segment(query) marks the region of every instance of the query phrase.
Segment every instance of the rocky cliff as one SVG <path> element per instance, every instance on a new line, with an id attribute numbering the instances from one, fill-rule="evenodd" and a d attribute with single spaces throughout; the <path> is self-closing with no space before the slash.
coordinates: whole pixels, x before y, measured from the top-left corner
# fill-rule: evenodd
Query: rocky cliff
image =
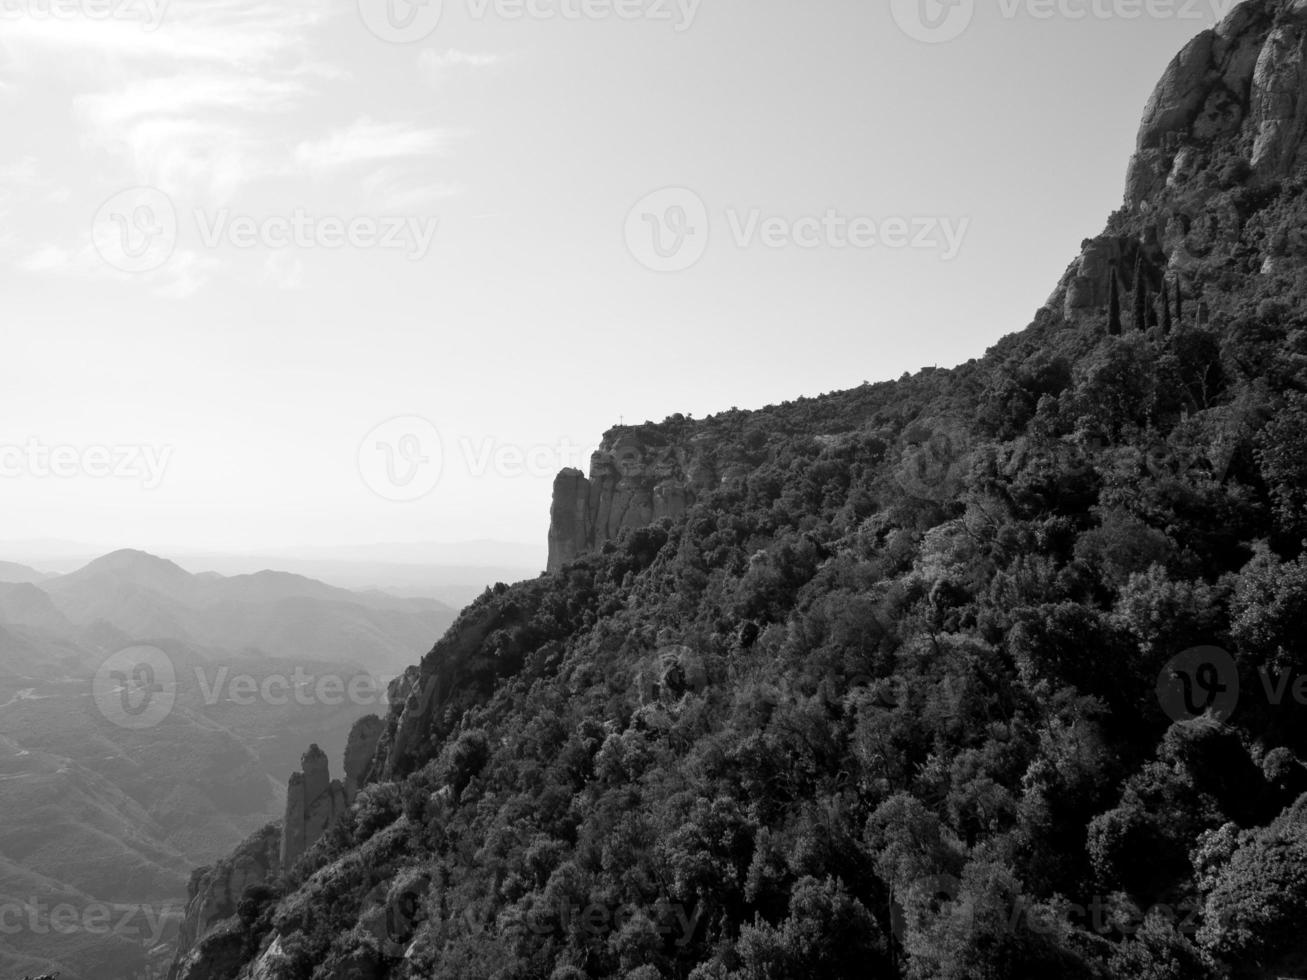
<path id="1" fill-rule="evenodd" d="M 301 770 L 290 777 L 282 832 L 280 865 L 283 872 L 289 871 L 299 859 L 338 820 L 346 813 L 370 771 L 378 743 L 384 731 L 384 724 L 377 716 L 371 715 L 357 721 L 351 729 L 345 752 L 343 780 L 331 780 L 327 757 L 316 744 L 311 745 L 301 760 Z"/>
<path id="2" fill-rule="evenodd" d="M 1104 313 L 1115 277 L 1126 312 L 1139 275 L 1151 297 L 1180 288 L 1182 296 L 1196 297 L 1200 281 L 1220 273 L 1259 274 L 1307 257 L 1307 232 L 1287 212 L 1279 223 L 1249 224 L 1259 194 L 1276 194 L 1280 183 L 1302 176 L 1307 159 L 1307 0 L 1246 0 L 1214 28 L 1200 33 L 1170 63 L 1147 103 L 1127 175 L 1124 206 L 1102 235 L 1088 240 L 1049 301 L 1050 307 L 1071 321 Z M 712 438 L 691 422 L 674 425 L 621 427 L 610 430 L 591 459 L 589 474 L 566 468 L 554 481 L 549 534 L 549 569 L 553 571 L 614 539 L 625 530 L 680 516 L 700 498 L 750 471 L 752 461 L 737 443 Z M 1202 324 L 1208 311 L 1197 299 L 1184 310 L 1189 323 Z"/>
<path id="3" fill-rule="evenodd" d="M 253 888 L 275 884 L 347 811 L 360 789 L 371 766 L 385 724 L 374 714 L 358 720 L 351 729 L 344 755 L 344 780 L 331 780 L 327 756 L 314 743 L 301 758 L 301 770 L 290 776 L 282 825 L 271 824 L 250 836 L 228 858 L 193 872 L 188 887 L 188 896 L 178 939 L 178 952 L 168 980 L 198 980 L 223 974 L 215 964 L 225 956 L 234 955 L 225 936 L 231 932 L 239 901 Z"/>
<path id="4" fill-rule="evenodd" d="M 554 484 L 549 535 L 549 570 L 554 572 L 573 559 L 617 538 L 623 530 L 643 527 L 666 518 L 677 519 L 700 498 L 715 489 L 743 478 L 751 469 L 750 461 L 735 450 L 722 451 L 729 443 L 719 442 L 702 433 L 691 421 L 679 417 L 662 425 L 624 426 L 607 431 L 599 449 L 592 455 L 589 476 L 571 468 L 561 471 Z"/>
<path id="5" fill-rule="evenodd" d="M 254 834 L 241 844 L 234 853 L 211 866 L 198 869 L 192 874 L 188 887 L 188 897 L 178 939 L 178 954 L 169 974 L 169 980 L 204 977 L 201 965 L 210 956 L 197 948 L 201 941 L 237 914 L 237 905 L 248 889 L 274 881 L 281 871 L 281 831 L 276 825 L 269 825 Z"/>
<path id="6" fill-rule="evenodd" d="M 1141 269 L 1154 296 L 1166 281 L 1191 294 L 1197 281 L 1217 273 L 1261 274 L 1307 255 L 1307 231 L 1288 218 L 1267 224 L 1265 214 L 1250 222 L 1263 197 L 1283 191 L 1282 184 L 1300 179 L 1307 164 L 1307 0 L 1250 0 L 1236 7 L 1216 28 L 1199 33 L 1171 62 L 1147 103 L 1127 177 L 1124 207 L 1112 220 L 1105 234 L 1088 241 L 1050 302 L 1068 317 L 1099 312 L 1107 304 L 1113 275 L 1124 295 L 1135 288 L 1135 269 Z M 1197 304 L 1188 311 L 1195 318 L 1206 315 Z"/>

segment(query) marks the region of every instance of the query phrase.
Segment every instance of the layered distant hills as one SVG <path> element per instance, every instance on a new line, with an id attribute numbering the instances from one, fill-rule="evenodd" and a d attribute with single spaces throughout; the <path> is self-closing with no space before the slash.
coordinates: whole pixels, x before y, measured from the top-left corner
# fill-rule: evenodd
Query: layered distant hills
<path id="1" fill-rule="evenodd" d="M 437 601 L 347 591 L 301 576 L 269 571 L 234 577 L 189 573 L 174 563 L 142 552 L 121 550 L 69 574 L 53 577 L 13 563 L 0 564 L 0 906 L 0 977 L 60 969 L 65 977 L 136 977 L 173 937 L 191 869 L 224 853 L 244 836 L 282 814 L 286 782 L 307 743 L 316 742 L 338 762 L 350 727 L 357 718 L 383 710 L 386 682 L 447 628 L 453 612 Z M 70 929 L 54 928 L 50 912 L 61 904 L 77 912 L 80 920 Z M 93 924 L 104 905 L 114 910 L 109 926 Z M 113 672 L 114 657 L 126 660 L 122 677 Z"/>

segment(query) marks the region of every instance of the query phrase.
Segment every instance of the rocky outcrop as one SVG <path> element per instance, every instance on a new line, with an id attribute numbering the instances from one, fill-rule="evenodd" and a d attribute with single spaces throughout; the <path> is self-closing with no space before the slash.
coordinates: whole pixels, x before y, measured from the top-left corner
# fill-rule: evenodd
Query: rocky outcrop
<path id="1" fill-rule="evenodd" d="M 347 804 L 352 804 L 359 791 L 365 784 L 370 771 L 379 741 L 385 729 L 385 723 L 376 715 L 368 715 L 355 723 L 350 732 L 345 750 L 343 787 Z"/>
<path id="2" fill-rule="evenodd" d="M 169 980 L 195 980 L 200 974 L 188 971 L 187 962 L 200 958 L 188 955 L 210 935 L 216 932 L 237 914 L 237 904 L 249 888 L 272 882 L 280 871 L 281 833 L 277 825 L 269 825 L 247 838 L 233 854 L 211 866 L 193 871 L 188 887 L 188 896 L 178 938 L 178 955 L 169 975 Z"/>
<path id="3" fill-rule="evenodd" d="M 482 606 L 473 606 L 466 611 L 423 661 L 421 667 L 412 667 L 391 683 L 388 693 L 391 712 L 379 741 L 372 769 L 372 779 L 387 780 L 398 779 L 414 769 L 419 751 L 427 741 L 433 721 L 443 709 L 463 692 L 488 689 L 497 677 L 516 668 L 516 664 L 504 661 L 487 641 L 495 631 L 517 625 L 501 613 Z"/>
<path id="4" fill-rule="evenodd" d="M 369 715 L 356 722 L 350 732 L 345 751 L 343 780 L 331 780 L 327 757 L 315 743 L 301 758 L 301 771 L 290 776 L 283 825 L 280 867 L 286 872 L 346 812 L 369 777 L 377 747 L 386 726 L 377 715 Z"/>
<path id="5" fill-rule="evenodd" d="M 591 459 L 589 477 L 574 469 L 564 469 L 555 480 L 549 534 L 549 571 L 556 571 L 572 560 L 615 539 L 625 529 L 645 527 L 664 518 L 679 518 L 701 496 L 746 474 L 750 467 L 743 459 L 718 459 L 703 439 L 670 437 L 656 425 L 611 429 Z"/>
<path id="6" fill-rule="evenodd" d="M 287 872 L 347 809 L 344 787 L 340 780 L 330 780 L 327 756 L 314 743 L 301 758 L 301 771 L 290 776 L 283 827 L 280 868 Z"/>
<path id="7" fill-rule="evenodd" d="M 1307 123 L 1307 0 L 1249 0 L 1234 9 L 1216 28 L 1199 34 L 1169 65 L 1146 107 L 1127 181 L 1126 205 L 1137 207 L 1194 171 L 1195 152 L 1223 145 L 1249 163 L 1254 174 L 1263 178 L 1286 177 L 1305 163 L 1302 149 Z"/>
<path id="8" fill-rule="evenodd" d="M 1201 277 L 1205 267 L 1234 268 L 1231 258 L 1248 244 L 1238 203 L 1230 193 L 1244 185 L 1264 186 L 1307 170 L 1307 0 L 1244 0 L 1216 27 L 1193 39 L 1169 65 L 1147 103 L 1126 180 L 1125 208 L 1107 234 L 1088 241 L 1049 302 L 1069 318 L 1106 309 L 1112 275 L 1118 278 L 1127 312 L 1136 260 L 1142 255 L 1154 295 L 1165 279 L 1183 282 Z M 1272 273 L 1285 265 L 1286 252 L 1305 253 L 1307 246 L 1290 228 L 1269 239 L 1255 265 L 1261 273 Z"/>

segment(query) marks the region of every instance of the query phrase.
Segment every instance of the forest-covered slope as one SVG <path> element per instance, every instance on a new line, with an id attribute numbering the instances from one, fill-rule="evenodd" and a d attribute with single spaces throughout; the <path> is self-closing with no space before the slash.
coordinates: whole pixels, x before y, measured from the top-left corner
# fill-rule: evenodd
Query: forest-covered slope
<path id="1" fill-rule="evenodd" d="M 1307 115 L 1307 13 L 1301 0 L 1250 0 L 1175 60 L 1149 106 L 1125 206 L 1086 247 L 1031 326 L 965 366 L 764 409 L 611 430 L 588 478 L 567 473 L 555 504 L 556 572 L 486 593 L 397 685 L 368 785 L 350 812 L 285 876 L 258 883 L 177 962 L 176 977 L 282 980 L 681 978 L 1267 978 L 1307 972 L 1307 716 L 1296 681 L 1307 661 L 1307 172 L 1299 164 Z"/>

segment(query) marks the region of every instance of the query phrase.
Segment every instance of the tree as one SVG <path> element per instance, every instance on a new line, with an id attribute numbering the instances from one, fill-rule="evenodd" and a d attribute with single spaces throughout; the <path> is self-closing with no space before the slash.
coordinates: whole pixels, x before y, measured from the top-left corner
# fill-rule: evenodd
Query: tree
<path id="1" fill-rule="evenodd" d="M 1109 303 L 1109 320 L 1108 329 L 1110 334 L 1119 335 L 1123 332 L 1121 316 L 1121 303 L 1119 281 L 1116 266 L 1112 265 L 1111 275 Z"/>
<path id="2" fill-rule="evenodd" d="M 1135 276 L 1134 311 L 1134 328 L 1139 331 L 1145 331 L 1147 327 L 1148 292 L 1144 277 L 1143 258 L 1141 253 L 1136 263 Z"/>
<path id="3" fill-rule="evenodd" d="M 743 968 L 732 974 L 732 980 L 822 980 L 829 977 L 890 976 L 885 939 L 871 914 L 837 879 L 805 877 L 796 884 L 790 899 L 789 917 L 775 927 L 760 919 L 742 927 L 737 951 Z"/>
<path id="4" fill-rule="evenodd" d="M 1161 308 L 1161 326 L 1163 335 L 1169 335 L 1172 329 L 1173 325 L 1170 300 L 1169 295 L 1164 283 L 1160 294 Z"/>
<path id="5" fill-rule="evenodd" d="M 1300 964 L 1307 938 L 1297 925 L 1307 913 L 1307 827 L 1289 818 L 1254 833 L 1236 851 L 1217 877 L 1206 899 L 1204 923 L 1198 935 L 1199 943 L 1213 956 L 1232 965 L 1235 979 L 1278 975 L 1274 968 L 1289 962 Z"/>
<path id="6" fill-rule="evenodd" d="M 1175 280 L 1175 308 L 1174 312 L 1175 316 L 1175 323 L 1182 325 L 1184 321 L 1183 306 L 1183 295 L 1181 279 L 1177 276 Z"/>

